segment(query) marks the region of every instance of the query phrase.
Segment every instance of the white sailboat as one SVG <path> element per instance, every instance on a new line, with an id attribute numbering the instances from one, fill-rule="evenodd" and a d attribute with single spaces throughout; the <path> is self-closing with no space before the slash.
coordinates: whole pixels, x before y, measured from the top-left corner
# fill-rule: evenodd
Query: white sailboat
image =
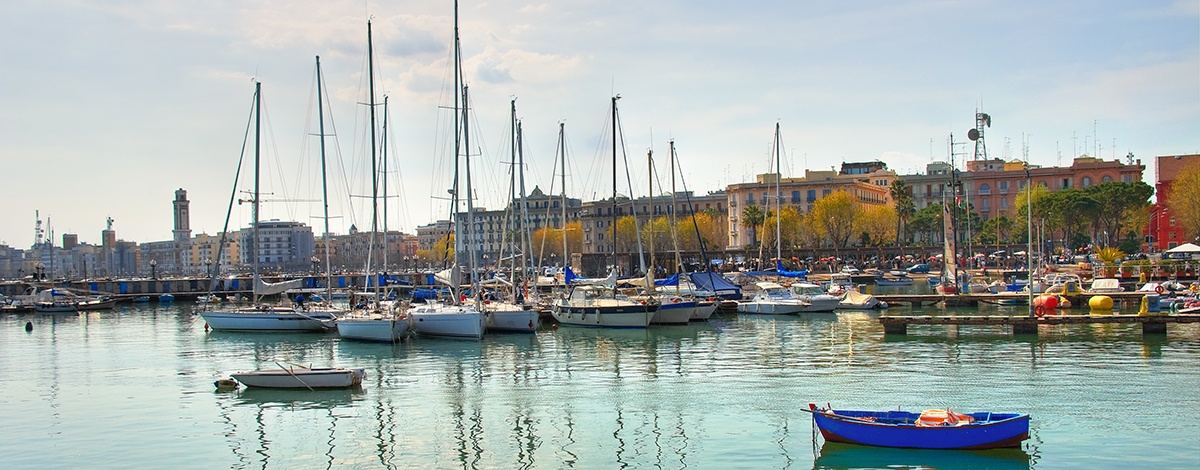
<path id="1" fill-rule="evenodd" d="M 368 300 L 354 307 L 350 312 L 338 319 L 337 328 L 340 336 L 349 339 L 383 342 L 396 342 L 408 334 L 410 327 L 407 303 L 386 301 L 380 291 L 381 280 L 375 274 L 372 264 L 373 253 L 376 243 L 374 238 L 378 233 L 378 182 L 381 173 L 375 170 L 377 159 L 375 148 L 375 104 L 371 24 L 368 20 L 368 47 L 369 99 L 372 177 L 372 231 L 366 266 L 367 280 L 374 280 L 374 291 Z M 386 154 L 387 100 L 385 96 L 383 130 L 384 128 L 384 167 L 386 173 Z M 386 268 L 387 237 L 386 204 L 383 230 L 384 244 L 383 257 Z M 384 183 L 384 195 L 385 205 L 387 195 L 385 178 Z M 321 81 L 318 77 L 318 88 Z"/>
<path id="2" fill-rule="evenodd" d="M 659 304 L 651 320 L 652 324 L 680 325 L 687 324 L 696 313 L 697 307 L 695 299 L 681 296 L 676 283 L 675 293 L 659 291 L 652 283 L 648 283 L 647 289 L 651 289 L 655 295 Z M 649 198 L 649 206 L 654 208 L 653 191 L 654 168 L 653 161 L 653 153 L 651 150 L 648 154 Z M 671 224 L 672 240 L 674 244 L 676 267 L 681 266 L 678 244 L 674 228 L 676 222 L 672 219 Z M 651 263 L 650 268 L 651 272 L 656 269 L 655 252 L 654 248 L 653 231 L 649 242 Z M 653 226 L 653 212 L 647 222 Z"/>
<path id="3" fill-rule="evenodd" d="M 500 280 L 500 299 L 482 303 L 481 307 L 484 313 L 487 331 L 534 333 L 540 325 L 539 313 L 528 300 L 527 286 L 529 276 L 536 276 L 536 272 L 531 272 L 531 262 L 529 240 L 529 229 L 530 225 L 525 198 L 523 148 L 521 125 L 517 119 L 515 98 L 511 102 L 512 154 L 514 158 L 515 169 L 519 170 L 520 180 L 519 206 L 520 210 L 520 243 L 512 243 L 508 246 L 521 246 L 520 256 L 513 255 L 509 258 L 513 269 L 510 269 L 511 279 L 519 285 Z M 510 172 L 510 200 L 517 185 L 516 177 L 518 172 Z M 522 269 L 517 270 L 518 263 Z M 505 233 L 510 233 L 506 228 Z"/>
<path id="4" fill-rule="evenodd" d="M 614 96 L 611 101 L 613 138 L 613 195 L 612 224 L 614 236 L 612 242 L 612 270 L 609 277 L 598 283 L 582 282 L 574 282 L 569 288 L 569 294 L 556 300 L 552 308 L 552 315 L 560 324 L 567 325 L 616 328 L 646 328 L 650 323 L 657 307 L 656 303 L 642 299 L 635 299 L 618 292 L 616 284 L 616 223 L 618 214 L 617 205 L 617 109 L 616 104 L 618 97 Z M 648 282 L 652 288 L 652 282 Z"/>
<path id="5" fill-rule="evenodd" d="M 255 181 L 252 202 L 253 221 L 249 248 L 254 268 L 253 284 L 254 306 L 229 309 L 207 303 L 197 304 L 197 311 L 205 320 L 209 328 L 220 331 L 323 331 L 332 328 L 337 315 L 343 311 L 330 308 L 318 308 L 306 309 L 285 303 L 273 304 L 260 304 L 261 297 L 281 294 L 290 289 L 302 287 L 302 280 L 296 280 L 267 284 L 259 275 L 258 235 L 260 198 L 259 185 L 259 170 L 261 131 L 261 83 L 256 81 L 254 99 L 255 129 Z"/>
<path id="6" fill-rule="evenodd" d="M 460 295 L 461 288 L 458 250 L 456 249 L 455 264 L 435 277 L 438 281 L 449 285 L 453 295 L 449 303 L 431 303 L 415 306 L 409 310 L 413 331 L 421 335 L 474 339 L 481 339 L 485 331 L 485 321 L 483 313 L 479 308 L 480 303 L 474 252 L 475 243 L 470 238 L 472 234 L 468 233 L 466 242 L 462 238 L 464 225 L 469 227 L 473 211 L 473 198 L 471 192 L 471 183 L 468 123 L 469 95 L 468 88 L 462 85 L 462 79 L 458 24 L 458 5 L 455 1 L 454 37 L 453 41 L 455 69 L 455 145 L 455 172 L 451 192 L 453 199 L 452 205 L 455 227 L 456 246 L 463 242 L 467 245 L 472 284 L 473 304 L 465 304 L 464 297 Z M 465 154 L 467 215 L 468 223 L 464 224 L 458 211 L 458 159 L 465 147 Z M 458 108 L 461 97 L 462 107 Z"/>
<path id="7" fill-rule="evenodd" d="M 807 298 L 800 298 L 801 293 L 784 287 L 774 282 L 759 282 L 755 284 L 759 291 L 748 301 L 738 303 L 737 311 L 741 313 L 784 315 L 803 312 L 813 308 L 811 296 Z M 780 217 L 782 201 L 780 183 L 782 172 L 780 165 L 781 161 L 781 139 L 780 126 L 777 122 L 774 137 L 776 193 L 775 197 L 776 205 L 776 261 L 781 259 Z M 837 298 L 833 296 L 835 309 L 837 304 Z M 823 309 L 823 305 L 818 305 L 816 309 Z"/>

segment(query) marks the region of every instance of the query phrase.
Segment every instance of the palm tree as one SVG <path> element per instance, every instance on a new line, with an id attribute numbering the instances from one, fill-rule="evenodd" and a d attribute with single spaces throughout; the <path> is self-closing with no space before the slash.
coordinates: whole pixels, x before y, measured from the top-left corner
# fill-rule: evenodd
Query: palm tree
<path id="1" fill-rule="evenodd" d="M 741 224 L 744 227 L 752 230 L 750 246 L 754 246 L 757 242 L 757 233 L 759 228 L 765 221 L 766 217 L 766 213 L 762 208 L 757 205 L 752 204 L 743 208 Z"/>
<path id="2" fill-rule="evenodd" d="M 890 194 L 896 207 L 897 221 L 897 245 L 902 247 L 908 244 L 902 241 L 907 239 L 906 235 L 907 223 L 916 213 L 911 193 L 911 189 L 903 179 L 897 179 L 890 188 Z"/>

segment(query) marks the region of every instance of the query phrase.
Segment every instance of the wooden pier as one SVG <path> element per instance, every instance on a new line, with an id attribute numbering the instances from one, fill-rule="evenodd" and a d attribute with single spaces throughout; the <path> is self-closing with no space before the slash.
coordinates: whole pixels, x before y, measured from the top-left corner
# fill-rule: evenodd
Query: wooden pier
<path id="1" fill-rule="evenodd" d="M 1041 317 L 1019 316 L 881 316 L 879 319 L 884 328 L 885 335 L 906 335 L 908 325 L 991 325 L 1012 326 L 1012 334 L 1037 334 L 1039 325 L 1050 325 L 1140 324 L 1144 335 L 1166 335 L 1167 323 L 1200 323 L 1200 314 L 1142 315 L 1124 315 L 1109 314 L 1105 315 L 1049 315 Z"/>
<path id="2" fill-rule="evenodd" d="M 998 294 L 982 293 L 980 294 L 878 294 L 874 296 L 890 305 L 907 304 L 916 307 L 941 303 L 947 306 L 973 306 L 982 303 L 995 303 L 1000 300 L 1009 299 L 1028 299 L 1028 293 L 1002 293 Z M 1114 302 L 1140 302 L 1143 297 L 1152 292 L 1135 291 L 1131 292 L 1097 293 L 1058 294 L 1070 300 L 1073 308 L 1086 308 L 1091 297 L 1103 295 L 1112 298 Z"/>

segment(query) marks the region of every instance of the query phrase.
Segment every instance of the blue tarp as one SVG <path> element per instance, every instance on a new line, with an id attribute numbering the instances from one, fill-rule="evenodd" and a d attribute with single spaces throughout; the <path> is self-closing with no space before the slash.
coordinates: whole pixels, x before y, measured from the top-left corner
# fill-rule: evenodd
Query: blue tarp
<path id="1" fill-rule="evenodd" d="M 657 280 L 654 282 L 656 286 L 675 286 L 679 285 L 679 274 L 677 273 L 666 279 Z"/>
<path id="2" fill-rule="evenodd" d="M 689 277 L 693 284 L 705 290 L 711 291 L 719 298 L 730 300 L 742 300 L 742 295 L 741 288 L 727 280 L 722 275 L 712 272 L 700 272 L 696 273 L 690 273 Z"/>
<path id="3" fill-rule="evenodd" d="M 564 268 L 564 280 L 567 285 L 571 284 L 575 279 L 581 278 L 573 272 L 569 266 Z"/>
<path id="4" fill-rule="evenodd" d="M 776 267 L 776 274 L 780 276 L 792 278 L 806 277 L 808 270 L 794 271 L 789 271 L 785 270 L 780 260 L 777 260 Z"/>

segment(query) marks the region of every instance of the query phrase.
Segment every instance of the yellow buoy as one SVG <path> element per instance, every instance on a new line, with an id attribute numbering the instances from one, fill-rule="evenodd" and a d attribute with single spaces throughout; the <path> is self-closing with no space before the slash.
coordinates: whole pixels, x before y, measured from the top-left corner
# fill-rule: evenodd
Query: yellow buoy
<path id="1" fill-rule="evenodd" d="M 1111 314 L 1114 303 L 1112 298 L 1108 296 L 1104 296 L 1094 296 L 1089 299 L 1088 304 L 1092 314 Z"/>

